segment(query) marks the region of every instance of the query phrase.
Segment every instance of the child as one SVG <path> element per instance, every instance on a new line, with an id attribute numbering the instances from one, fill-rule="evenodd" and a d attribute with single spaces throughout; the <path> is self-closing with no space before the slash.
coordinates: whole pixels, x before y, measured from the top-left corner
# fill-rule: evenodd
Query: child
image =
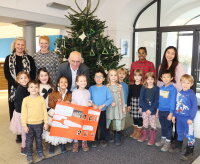
<path id="1" fill-rule="evenodd" d="M 29 163 L 33 163 L 32 149 L 33 147 L 33 140 L 35 139 L 37 144 L 36 145 L 37 153 L 39 158 L 44 159 L 43 149 L 42 142 L 42 137 L 43 127 L 45 131 L 46 130 L 48 129 L 48 116 L 47 112 L 44 98 L 41 96 L 39 96 L 39 83 L 36 81 L 30 81 L 28 84 L 28 91 L 30 94 L 30 96 L 24 98 L 22 104 L 21 122 L 22 124 L 23 129 L 26 134 L 26 142 L 27 156 L 27 160 Z"/>
<path id="2" fill-rule="evenodd" d="M 101 110 L 100 118 L 99 121 L 97 130 L 95 139 L 96 139 L 97 142 L 99 140 L 102 146 L 105 147 L 107 146 L 107 137 L 106 120 L 106 109 L 112 102 L 112 95 L 108 87 L 104 86 L 103 84 L 106 75 L 104 71 L 100 70 L 97 70 L 95 73 L 94 80 L 96 83 L 96 85 L 91 86 L 89 89 L 91 95 L 91 99 L 93 103 L 93 106 Z M 92 147 L 96 147 L 96 142 L 93 142 Z M 100 137 L 98 139 L 98 133 Z"/>
<path id="3" fill-rule="evenodd" d="M 53 114 L 54 114 L 54 110 L 57 102 L 63 101 L 69 103 L 71 102 L 71 93 L 69 93 L 67 89 L 68 85 L 68 81 L 66 77 L 60 77 L 58 80 L 58 82 L 57 87 L 58 85 L 57 91 L 53 91 L 53 92 L 49 94 L 49 102 L 48 104 L 51 109 L 48 112 L 48 122 L 49 126 L 51 126 Z M 67 138 L 62 137 L 50 136 L 49 133 L 50 135 L 49 131 L 44 131 L 43 134 L 43 139 L 45 139 L 45 141 L 50 143 L 49 149 L 49 153 L 52 154 L 54 154 L 54 150 L 55 146 L 61 144 L 61 153 L 65 153 L 66 151 L 66 145 L 64 145 L 68 142 L 72 142 L 72 140 Z"/>
<path id="4" fill-rule="evenodd" d="M 121 132 L 124 128 L 124 121 L 126 114 L 124 96 L 123 89 L 121 84 L 119 84 L 118 76 L 117 75 L 117 71 L 113 69 L 110 69 L 108 73 L 108 85 L 107 85 L 111 92 L 113 97 L 113 101 L 111 105 L 107 108 L 106 112 L 107 124 L 107 128 L 109 128 L 111 124 L 112 121 L 113 125 L 112 129 L 116 131 L 114 134 L 114 137 L 115 145 L 119 146 L 121 143 L 122 132 Z"/>
<path id="5" fill-rule="evenodd" d="M 76 77 L 76 84 L 78 88 L 79 89 L 74 90 L 72 93 L 72 103 L 75 104 L 83 106 L 89 106 L 91 105 L 90 96 L 90 92 L 86 89 L 85 88 L 87 85 L 87 78 L 86 76 L 81 74 Z M 78 140 L 74 140 L 72 151 L 73 152 L 78 152 L 79 150 Z M 87 141 L 82 141 L 82 148 L 84 152 L 89 151 L 89 148 L 87 144 Z"/>
<path id="6" fill-rule="evenodd" d="M 49 105 L 48 107 L 48 102 L 49 94 L 54 90 L 54 86 L 48 72 L 46 68 L 44 67 L 45 68 L 40 68 L 37 73 L 37 79 L 39 83 L 40 87 L 39 85 L 39 93 L 41 97 L 42 95 L 45 100 L 47 108 L 47 111 L 51 110 L 50 109 Z"/>
<path id="7" fill-rule="evenodd" d="M 128 92 L 128 86 L 124 81 L 127 75 L 127 70 L 124 68 L 119 68 L 117 71 L 119 79 L 119 81 L 123 88 L 124 93 L 124 97 L 125 103 L 127 106 Z"/>
<path id="8" fill-rule="evenodd" d="M 21 153 L 21 154 L 26 155 L 26 147 L 25 149 L 26 143 L 25 145 L 26 139 L 26 135 L 23 130 L 21 123 L 21 109 L 23 98 L 24 98 L 29 95 L 29 93 L 27 89 L 27 83 L 29 82 L 30 78 L 28 73 L 24 71 L 22 71 L 18 73 L 16 78 L 17 82 L 19 85 L 16 91 L 15 99 L 14 100 L 15 108 L 12 119 L 10 124 L 10 128 L 13 133 L 17 134 L 21 134 L 22 136 Z"/>
<path id="9" fill-rule="evenodd" d="M 161 126 L 161 140 L 154 145 L 158 146 L 162 146 L 161 151 L 165 152 L 169 150 L 171 141 L 172 133 L 172 117 L 175 109 L 176 103 L 176 95 L 177 91 L 175 87 L 173 86 L 172 82 L 173 78 L 171 72 L 168 70 L 164 71 L 163 71 L 160 78 L 164 84 L 164 85 L 160 87 L 159 105 L 158 109 L 157 113 L 158 112 L 159 119 Z"/>
<path id="10" fill-rule="evenodd" d="M 194 119 L 196 115 L 197 111 L 197 99 L 195 94 L 193 90 L 190 89 L 194 82 L 194 80 L 192 76 L 187 74 L 184 74 L 181 78 L 180 80 L 182 88 L 182 89 L 179 93 L 178 91 L 176 102 L 177 100 L 176 109 L 174 112 L 174 115 L 171 122 L 175 123 L 175 117 L 176 119 L 176 125 L 177 129 L 178 137 L 177 141 L 172 144 L 171 147 L 170 152 L 172 152 L 177 151 L 175 150 L 181 151 L 183 142 L 184 135 L 185 135 L 188 141 L 185 153 L 182 157 L 181 159 L 184 160 L 188 160 L 193 157 L 195 139 L 194 136 Z"/>
<path id="11" fill-rule="evenodd" d="M 149 123 L 151 128 L 150 131 L 150 138 L 147 144 L 149 145 L 153 145 L 155 143 L 156 135 L 156 117 L 155 115 L 157 110 L 159 98 L 159 89 L 156 85 L 155 87 L 155 77 L 154 73 L 150 72 L 149 72 L 145 74 L 145 75 L 143 87 L 141 89 L 139 100 L 139 105 L 142 109 L 143 127 L 141 134 L 141 136 L 138 140 L 139 142 L 143 142 L 146 140 L 148 140 L 148 129 Z"/>
<path id="12" fill-rule="evenodd" d="M 140 138 L 141 134 L 142 126 L 143 126 L 142 121 L 143 123 L 142 116 L 141 112 L 142 113 L 141 109 L 139 105 L 139 101 L 140 91 L 142 87 L 142 81 L 143 75 L 142 70 L 136 69 L 133 73 L 134 84 L 129 86 L 128 103 L 128 110 L 133 119 L 133 133 L 129 136 L 137 140 Z"/>

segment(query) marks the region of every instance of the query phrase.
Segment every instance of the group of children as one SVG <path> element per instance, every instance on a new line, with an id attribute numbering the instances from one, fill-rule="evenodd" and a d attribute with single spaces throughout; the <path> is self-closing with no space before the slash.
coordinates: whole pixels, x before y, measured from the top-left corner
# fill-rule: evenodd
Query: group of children
<path id="1" fill-rule="evenodd" d="M 79 141 L 61 137 L 50 136 L 50 129 L 55 107 L 57 102 L 64 101 L 67 103 L 71 103 L 84 106 L 91 106 L 101 110 L 101 112 L 94 143 L 92 141 L 92 147 L 96 147 L 98 140 L 103 147 L 106 147 L 108 142 L 113 142 L 117 145 L 121 145 L 122 133 L 125 127 L 125 122 L 126 112 L 129 112 L 133 119 L 133 133 L 129 136 L 141 142 L 148 140 L 148 145 L 162 146 L 161 151 L 168 151 L 172 152 L 181 149 L 185 133 L 188 140 L 188 144 L 185 155 L 182 157 L 186 159 L 193 154 L 194 146 L 193 121 L 197 110 L 197 105 L 195 93 L 190 88 L 193 83 L 193 78 L 189 75 L 182 76 L 181 81 L 183 90 L 177 94 L 176 89 L 171 83 L 173 78 L 169 72 L 164 72 L 161 78 L 165 85 L 159 89 L 156 85 L 155 75 L 151 72 L 147 73 L 144 78 L 141 70 L 136 70 L 133 72 L 134 84 L 131 84 L 128 90 L 128 86 L 124 81 L 128 72 L 123 68 L 116 70 L 113 69 L 108 71 L 107 81 L 107 85 L 104 85 L 106 78 L 105 72 L 101 70 L 96 71 L 94 75 L 95 85 L 91 86 L 88 91 L 86 88 L 87 84 L 87 77 L 84 75 L 78 75 L 76 78 L 77 89 L 71 92 L 67 90 L 69 80 L 65 77 L 59 77 L 56 89 L 52 83 L 49 74 L 45 68 L 38 69 L 36 81 L 29 81 L 29 75 L 25 72 L 18 73 L 17 78 L 19 86 L 16 92 L 15 101 L 15 110 L 11 121 L 10 128 L 14 133 L 22 135 L 21 153 L 27 155 L 27 159 L 29 163 L 33 163 L 32 150 L 33 140 L 36 139 L 36 150 L 39 158 L 44 159 L 42 143 L 42 139 L 49 143 L 49 153 L 53 155 L 55 146 L 60 145 L 62 153 L 66 152 L 66 143 L 73 141 L 72 152 L 79 152 Z M 161 140 L 155 143 L 156 137 L 156 117 L 158 117 L 161 125 Z M 172 129 L 172 123 L 176 120 L 178 139 L 171 145 Z M 82 141 L 82 147 L 83 151 L 88 151 L 89 147 L 86 141 Z M 111 132 L 115 136 L 112 138 Z M 150 124 L 150 131 L 148 129 Z M 150 134 L 148 137 L 148 130 Z"/>

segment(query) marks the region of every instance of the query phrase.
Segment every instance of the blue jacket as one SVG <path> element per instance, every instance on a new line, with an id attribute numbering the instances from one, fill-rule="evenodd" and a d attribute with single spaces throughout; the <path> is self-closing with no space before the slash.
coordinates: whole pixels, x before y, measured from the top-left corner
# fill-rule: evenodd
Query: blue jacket
<path id="1" fill-rule="evenodd" d="M 142 112 L 147 112 L 145 111 L 149 110 L 151 111 L 151 115 L 155 115 L 158 107 L 159 101 L 159 87 L 155 86 L 153 89 L 153 95 L 147 102 L 146 97 L 146 90 L 148 89 L 143 86 L 141 89 L 140 94 L 139 100 L 139 104 L 142 109 Z"/>
<path id="2" fill-rule="evenodd" d="M 158 106 L 159 111 L 169 111 L 170 113 L 174 113 L 174 111 L 176 107 L 176 99 L 177 91 L 175 87 L 171 84 L 169 86 L 165 87 L 164 85 L 160 87 L 159 96 L 159 108 Z"/>
<path id="3" fill-rule="evenodd" d="M 183 116 L 188 117 L 189 120 L 194 120 L 195 117 L 197 112 L 197 99 L 195 94 L 193 90 L 190 89 L 186 91 L 180 90 L 182 91 L 178 92 L 176 102 L 177 100 L 176 109 L 174 113 L 175 118 L 176 117 L 179 116 Z"/>

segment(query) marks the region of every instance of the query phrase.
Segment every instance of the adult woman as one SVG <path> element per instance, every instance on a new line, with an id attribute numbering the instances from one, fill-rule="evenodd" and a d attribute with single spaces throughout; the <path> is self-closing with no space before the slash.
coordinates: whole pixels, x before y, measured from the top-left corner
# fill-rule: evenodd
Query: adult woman
<path id="1" fill-rule="evenodd" d="M 173 81 L 173 84 L 177 90 L 178 91 L 179 91 L 183 88 L 181 88 L 180 79 L 183 74 L 185 74 L 185 72 L 183 66 L 178 60 L 178 53 L 177 49 L 173 46 L 168 46 L 170 47 L 167 47 L 164 53 L 163 57 L 162 62 L 159 68 L 158 78 L 157 85 L 162 87 L 163 83 L 161 80 L 161 76 L 163 71 L 169 70 L 171 73 L 173 78 L 172 83 Z M 173 136 L 172 140 L 176 140 L 177 139 L 177 135 L 176 126 L 175 124 L 175 129 L 174 138 Z"/>
<path id="2" fill-rule="evenodd" d="M 180 91 L 182 89 L 180 83 L 180 77 L 184 74 L 185 74 L 184 68 L 182 64 L 178 61 L 178 54 L 177 50 L 174 46 L 170 46 L 168 47 L 167 47 L 164 53 L 163 57 L 162 62 L 159 68 L 158 79 L 157 85 L 160 86 L 164 85 L 163 84 L 160 78 L 163 71 L 169 70 L 171 72 L 174 79 L 173 80 L 173 84 L 178 91 Z"/>
<path id="3" fill-rule="evenodd" d="M 13 112 L 15 108 L 14 105 L 14 98 L 16 89 L 18 85 L 16 81 L 16 77 L 19 72 L 21 71 L 25 71 L 29 73 L 32 80 L 35 79 L 36 74 L 36 70 L 35 63 L 32 57 L 27 54 L 26 43 L 25 39 L 23 38 L 18 38 L 13 42 L 12 47 L 12 54 L 6 57 L 4 65 L 4 72 L 5 76 L 8 81 L 8 89 L 9 97 L 8 95 L 9 101 L 9 109 L 10 119 L 12 118 Z"/>
<path id="4" fill-rule="evenodd" d="M 57 74 L 58 70 L 59 60 L 58 55 L 50 51 L 49 50 L 50 41 L 48 36 L 40 36 L 39 41 L 40 51 L 37 52 L 33 57 L 35 61 L 37 70 L 45 67 L 49 73 L 52 80 L 55 86 L 56 82 Z"/>
<path id="5" fill-rule="evenodd" d="M 140 47 L 138 50 L 138 58 L 139 60 L 134 62 L 131 64 L 130 75 L 130 81 L 132 84 L 134 80 L 133 79 L 133 74 L 134 70 L 139 69 L 143 71 L 143 78 L 147 72 L 154 72 L 152 73 L 156 74 L 156 71 L 153 63 L 147 60 L 146 61 L 147 51 L 145 47 Z"/>

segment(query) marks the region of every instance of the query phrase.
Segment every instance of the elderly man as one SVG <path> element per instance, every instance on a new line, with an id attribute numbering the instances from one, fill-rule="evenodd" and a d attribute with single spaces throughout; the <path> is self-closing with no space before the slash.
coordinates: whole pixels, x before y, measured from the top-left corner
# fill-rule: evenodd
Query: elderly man
<path id="1" fill-rule="evenodd" d="M 58 78 L 62 76 L 67 77 L 68 81 L 68 89 L 69 91 L 73 91 L 76 87 L 76 82 L 75 82 L 77 74 L 78 75 L 83 74 L 87 76 L 88 82 L 88 87 L 89 85 L 89 69 L 86 65 L 82 63 L 83 60 L 80 53 L 77 51 L 72 51 L 70 54 L 69 59 L 68 57 L 68 62 L 63 63 L 59 66 L 58 73 Z"/>

